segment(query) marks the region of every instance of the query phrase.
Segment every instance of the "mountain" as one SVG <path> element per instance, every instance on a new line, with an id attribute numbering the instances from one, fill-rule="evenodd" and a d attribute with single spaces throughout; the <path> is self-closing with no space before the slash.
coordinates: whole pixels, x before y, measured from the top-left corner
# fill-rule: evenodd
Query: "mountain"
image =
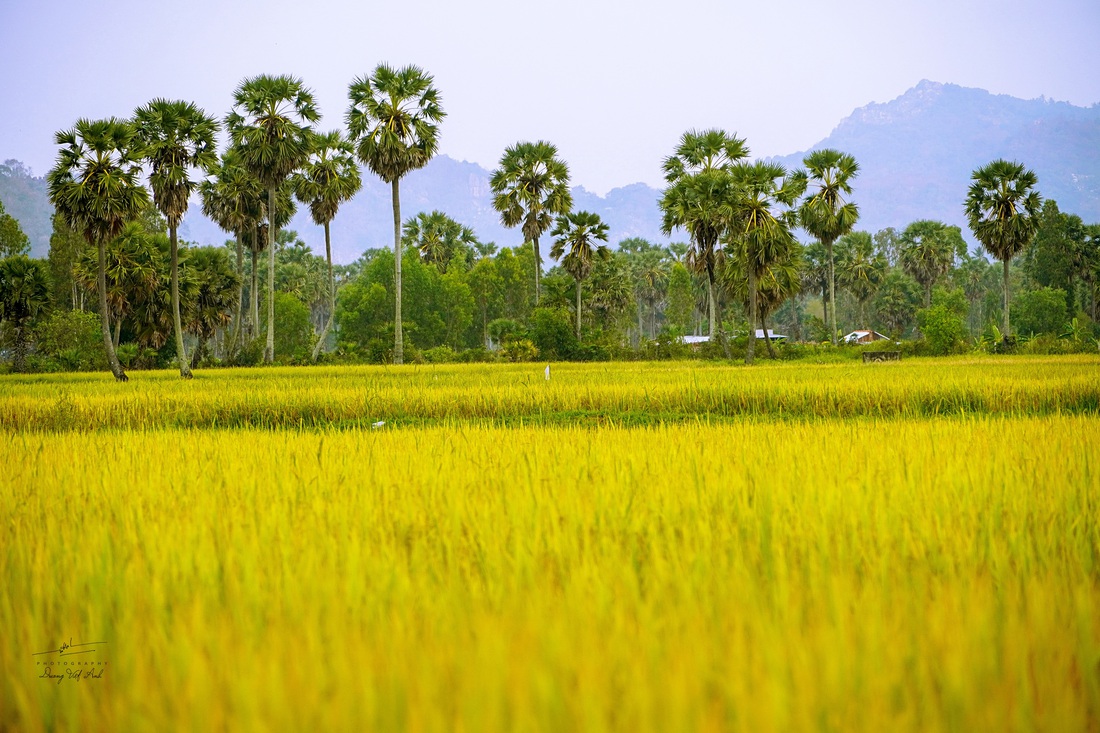
<path id="1" fill-rule="evenodd" d="M 1046 99 L 1024 100 L 975 89 L 924 80 L 901 96 L 885 104 L 871 104 L 856 110 L 810 150 L 832 147 L 854 155 L 861 168 L 851 197 L 861 207 L 858 228 L 873 232 L 889 226 L 900 229 L 917 219 L 935 219 L 960 226 L 969 237 L 963 207 L 973 170 L 999 157 L 1022 162 L 1038 174 L 1038 189 L 1044 197 L 1056 199 L 1062 211 L 1079 214 L 1086 222 L 1100 222 L 1100 105 L 1084 108 Z M 805 151 L 774 159 L 789 167 L 800 167 Z"/>
<path id="2" fill-rule="evenodd" d="M 854 155 L 861 167 L 852 195 L 862 211 L 858 227 L 873 232 L 891 225 L 899 230 L 914 220 L 930 218 L 957 225 L 969 236 L 962 207 L 973 170 L 999 157 L 1018 160 L 1037 172 L 1041 195 L 1057 200 L 1062 211 L 1079 214 L 1087 223 L 1100 222 L 1100 104 L 1085 108 L 1046 99 L 1027 100 L 925 80 L 893 101 L 858 108 L 812 149 L 833 147 Z M 522 242 L 518 230 L 503 228 L 493 207 L 488 171 L 477 164 L 439 156 L 401 181 L 402 219 L 423 211 L 440 210 L 474 229 L 481 240 L 512 247 Z M 392 246 L 392 212 L 389 186 L 365 172 L 363 190 L 341 208 L 331 227 L 335 261 L 349 263 L 369 248 Z M 580 187 L 573 189 L 575 208 L 597 212 L 609 225 L 612 244 L 636 235 L 659 243 L 669 241 L 660 233 L 659 191 L 641 183 L 614 189 L 603 198 Z M 13 160 L 0 167 L 0 199 L 30 237 L 34 256 L 46 256 L 52 211 L 44 182 Z M 222 243 L 228 236 L 202 215 L 194 201 L 181 226 L 181 238 L 205 244 Z M 324 251 L 323 230 L 312 223 L 307 210 L 302 206 L 290 225 L 316 252 Z M 805 151 L 774 159 L 789 167 L 800 167 Z M 549 236 L 542 244 L 545 255 L 550 249 Z"/>

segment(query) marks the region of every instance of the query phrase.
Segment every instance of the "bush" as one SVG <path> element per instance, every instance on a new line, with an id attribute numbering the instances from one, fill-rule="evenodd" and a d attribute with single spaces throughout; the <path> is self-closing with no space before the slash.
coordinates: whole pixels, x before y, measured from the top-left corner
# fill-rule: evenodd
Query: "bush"
<path id="1" fill-rule="evenodd" d="M 576 337 L 570 313 L 564 309 L 536 308 L 532 315 L 529 337 L 543 360 L 573 360 L 579 356 L 579 344 Z"/>
<path id="2" fill-rule="evenodd" d="M 310 361 L 315 337 L 309 309 L 293 294 L 276 292 L 274 299 L 274 320 L 275 324 L 274 343 L 276 360 L 281 363 L 293 362 L 305 363 Z M 266 316 L 263 316 L 258 339 L 261 343 L 261 349 L 266 347 Z"/>
<path id="3" fill-rule="evenodd" d="M 452 363 L 459 361 L 458 354 L 452 347 L 444 345 L 427 349 L 422 352 L 423 360 L 427 363 L 435 364 Z"/>
<path id="4" fill-rule="evenodd" d="M 511 340 L 502 345 L 501 352 L 504 358 L 510 362 L 530 362 L 538 359 L 540 354 L 539 350 L 533 342 L 527 339 Z"/>

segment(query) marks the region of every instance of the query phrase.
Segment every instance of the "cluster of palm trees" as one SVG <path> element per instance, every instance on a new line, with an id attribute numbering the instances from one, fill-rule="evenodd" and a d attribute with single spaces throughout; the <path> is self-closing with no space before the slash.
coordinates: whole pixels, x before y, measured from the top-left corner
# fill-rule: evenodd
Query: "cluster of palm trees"
<path id="1" fill-rule="evenodd" d="M 710 334 L 718 337 L 720 323 L 718 287 L 721 282 L 733 293 L 742 292 L 752 330 L 764 321 L 762 315 L 798 291 L 798 245 L 792 230 L 799 225 L 822 242 L 828 251 L 827 278 L 830 304 L 835 302 L 834 242 L 852 229 L 859 216 L 856 204 L 846 200 L 859 167 L 851 156 L 831 149 L 815 151 L 804 159 L 806 170 L 787 171 L 779 165 L 762 161 L 748 162 L 749 150 L 745 140 L 720 129 L 685 133 L 673 154 L 664 161 L 666 188 L 660 202 L 666 234 L 680 227 L 690 235 L 689 265 L 707 279 Z M 755 338 L 749 338 L 746 363 L 753 363 Z M 835 340 L 835 307 L 829 309 L 828 320 Z"/>
<path id="2" fill-rule="evenodd" d="M 361 188 L 360 163 L 392 187 L 395 283 L 394 362 L 403 363 L 401 271 L 403 242 L 414 242 L 425 258 L 445 270 L 450 259 L 477 241 L 473 233 L 439 212 L 419 216 L 402 226 L 399 183 L 407 174 L 426 165 L 436 153 L 444 113 L 432 76 L 414 65 L 398 69 L 381 63 L 371 75 L 356 78 L 350 83 L 346 131 L 315 132 L 320 115 L 311 92 L 297 77 L 260 75 L 243 81 L 233 94 L 234 105 L 223 121 L 229 144 L 219 157 L 215 139 L 223 125 L 189 101 L 154 99 L 127 119 L 79 120 L 72 129 L 57 133 L 58 160 L 48 176 L 49 194 L 60 217 L 98 250 L 97 285 L 105 350 L 115 379 L 126 380 L 113 342 L 107 297 L 105 247 L 152 204 L 166 218 L 169 233 L 172 328 L 181 376 L 190 377 L 180 305 L 178 228 L 193 193 L 200 193 L 203 211 L 236 239 L 236 272 L 243 275 L 245 246 L 252 252 L 251 303 L 245 312 L 243 277 L 239 279 L 231 345 L 256 337 L 260 323 L 257 254 L 268 251 L 265 362 L 274 361 L 275 241 L 295 210 L 295 199 L 309 207 L 314 223 L 324 228 L 328 269 L 328 316 L 313 353 L 315 360 L 333 326 L 336 290 L 331 254 L 330 225 L 341 205 Z M 860 212 L 849 199 L 859 168 L 852 156 L 830 149 L 815 151 L 804 158 L 805 170 L 788 171 L 776 164 L 750 160 L 745 139 L 714 129 L 686 133 L 663 167 L 667 185 L 660 202 L 666 234 L 680 227 L 690 235 L 687 263 L 706 280 L 710 333 L 720 337 L 719 286 L 743 300 L 753 329 L 799 287 L 800 253 L 792 230 L 803 227 L 825 251 L 824 297 L 830 334 L 836 343 L 836 283 L 834 243 L 852 231 Z M 555 239 L 550 253 L 576 281 L 578 337 L 581 323 L 581 287 L 597 259 L 607 259 L 608 228 L 595 213 L 572 211 L 568 167 L 553 144 L 542 140 L 508 146 L 490 180 L 494 205 L 506 227 L 518 227 L 535 254 L 534 297 L 538 305 L 542 267 L 539 242 L 548 232 Z M 1034 175 L 1016 164 L 998 161 L 976 172 L 966 206 L 976 236 L 994 256 L 1005 262 L 1005 333 L 1008 329 L 1007 263 L 1032 237 L 1037 206 Z M 926 305 L 933 280 L 947 268 L 941 234 L 935 227 L 912 231 L 914 240 L 938 245 L 910 248 L 903 264 L 925 287 Z M 873 246 L 864 243 L 851 247 L 847 286 L 863 304 L 876 278 Z M 746 361 L 754 360 L 754 339 L 750 338 Z"/>

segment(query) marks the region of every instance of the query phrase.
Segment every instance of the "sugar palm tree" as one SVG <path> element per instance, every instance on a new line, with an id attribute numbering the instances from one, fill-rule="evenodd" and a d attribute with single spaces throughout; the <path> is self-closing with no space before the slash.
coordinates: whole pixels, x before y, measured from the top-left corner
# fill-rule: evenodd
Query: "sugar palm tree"
<path id="1" fill-rule="evenodd" d="M 0 259 L 0 320 L 8 323 L 12 330 L 13 342 L 13 372 L 20 373 L 25 371 L 29 328 L 49 304 L 50 283 L 45 261 L 34 260 L 25 255 L 19 254 Z"/>
<path id="2" fill-rule="evenodd" d="M 1042 199 L 1036 190 L 1037 176 L 1021 164 L 998 159 L 974 171 L 970 188 L 965 203 L 965 210 L 971 230 L 987 252 L 1003 263 L 1004 308 L 1003 330 L 1005 339 L 1009 338 L 1010 330 L 1009 306 L 1010 302 L 1009 277 L 1011 259 L 1030 244 L 1038 228 L 1038 220 Z"/>
<path id="3" fill-rule="evenodd" d="M 351 143 L 343 138 L 339 130 L 315 136 L 312 154 L 300 172 L 294 175 L 292 181 L 294 193 L 297 199 L 309 207 L 314 222 L 324 228 L 328 269 L 329 307 L 328 318 L 313 350 L 312 359 L 316 360 L 332 328 L 335 311 L 335 294 L 336 290 L 331 251 L 330 224 L 342 203 L 350 199 L 361 187 L 361 177 Z"/>
<path id="4" fill-rule="evenodd" d="M 384 181 L 391 184 L 392 194 L 395 266 L 395 364 L 403 363 L 401 220 L 399 180 L 411 171 L 423 168 L 438 150 L 439 124 L 445 116 L 432 76 L 414 65 L 396 69 L 381 63 L 371 76 L 355 78 L 348 89 L 351 104 L 347 117 L 348 129 L 360 161 Z"/>
<path id="5" fill-rule="evenodd" d="M 471 263 L 475 247 L 479 243 L 472 229 L 456 221 L 439 210 L 428 213 L 420 213 L 415 217 L 409 219 L 404 223 L 403 244 L 417 248 L 425 262 L 435 265 L 442 273 L 446 273 L 452 261 L 459 261 L 465 267 Z"/>
<path id="6" fill-rule="evenodd" d="M 745 140 L 722 130 L 713 129 L 702 132 L 690 131 L 684 134 L 673 155 L 665 159 L 663 166 L 667 186 L 659 204 L 662 214 L 662 229 L 668 235 L 674 228 L 681 227 L 690 234 L 691 262 L 707 277 L 710 335 L 714 337 L 719 322 L 716 286 L 717 269 L 721 261 L 720 240 L 727 230 L 738 194 L 738 188 L 731 174 L 732 167 L 750 155 Z"/>
<path id="7" fill-rule="evenodd" d="M 755 349 L 755 329 L 758 322 L 757 283 L 772 264 L 780 260 L 794 249 L 796 242 L 790 230 L 797 217 L 791 209 L 805 190 L 807 183 L 805 174 L 799 171 L 790 174 L 780 165 L 758 161 L 752 164 L 740 163 L 731 169 L 739 189 L 728 231 L 730 244 L 738 251 L 738 260 L 745 269 L 748 288 L 750 330 L 745 364 L 753 364 Z"/>
<path id="8" fill-rule="evenodd" d="M 876 293 L 886 274 L 887 268 L 887 260 L 883 253 L 875 248 L 872 236 L 866 232 L 857 231 L 846 235 L 837 242 L 839 272 L 838 279 L 841 285 L 855 297 L 859 305 L 860 327 L 865 329 L 869 327 L 866 314 L 866 303 Z"/>
<path id="9" fill-rule="evenodd" d="M 126 381 L 127 377 L 116 355 L 110 332 L 109 314 L 106 296 L 105 244 L 120 233 L 126 222 L 135 218 L 149 203 L 148 193 L 138 180 L 140 165 L 134 145 L 134 128 L 128 121 L 111 118 L 97 121 L 79 119 L 73 129 L 57 132 L 55 139 L 61 149 L 56 163 L 47 176 L 49 196 L 57 211 L 72 229 L 81 232 L 87 241 L 98 248 L 98 286 L 102 334 L 109 365 L 117 381 Z"/>
<path id="10" fill-rule="evenodd" d="M 293 172 L 307 161 L 312 149 L 313 138 L 309 124 L 318 121 L 319 115 L 312 94 L 299 79 L 293 77 L 260 75 L 244 81 L 234 92 L 235 106 L 226 119 L 232 145 L 238 150 L 243 165 L 267 190 L 268 212 L 276 211 L 276 191 Z M 264 359 L 268 364 L 274 361 L 274 296 L 275 242 L 278 225 L 277 219 L 270 216 L 267 229 L 268 267 L 267 339 Z"/>
<path id="11" fill-rule="evenodd" d="M 225 231 L 234 235 L 236 250 L 236 270 L 238 277 L 237 308 L 230 348 L 231 353 L 238 347 L 244 317 L 244 271 L 243 252 L 245 240 L 253 236 L 259 223 L 263 218 L 265 203 L 265 192 L 257 179 L 244 168 L 237 150 L 230 148 L 211 171 L 212 177 L 200 183 L 199 190 L 203 213 Z M 249 332 L 256 327 L 256 322 L 251 320 Z"/>
<path id="12" fill-rule="evenodd" d="M 607 242 L 609 228 L 597 214 L 581 211 L 560 216 L 551 235 L 556 238 L 550 253 L 555 260 L 560 260 L 563 268 L 576 280 L 576 323 L 577 339 L 581 336 L 582 290 L 582 282 L 589 276 L 596 258 L 607 260 L 610 256 L 610 251 L 606 245 L 599 245 L 595 242 Z"/>
<path id="13" fill-rule="evenodd" d="M 815 237 L 825 245 L 827 252 L 828 273 L 829 311 L 827 319 L 833 345 L 837 343 L 836 305 L 835 294 L 835 262 L 833 246 L 837 239 L 852 230 L 859 216 L 857 204 L 845 200 L 852 192 L 851 182 L 858 175 L 859 167 L 853 156 L 831 149 L 822 149 L 811 153 L 803 159 L 809 176 L 809 189 L 799 211 L 801 225 L 810 235 Z"/>
<path id="14" fill-rule="evenodd" d="M 950 227 L 941 222 L 929 220 L 922 220 L 911 223 L 898 238 L 898 261 L 900 266 L 924 288 L 924 308 L 931 308 L 931 291 L 936 281 L 948 273 L 956 258 L 965 253 L 965 244 L 958 227 Z"/>
<path id="15" fill-rule="evenodd" d="M 193 103 L 177 100 L 173 101 L 157 98 L 136 110 L 134 120 L 136 135 L 144 159 L 151 167 L 149 179 L 155 205 L 167 219 L 171 246 L 170 271 L 174 333 L 181 378 L 191 378 L 190 365 L 186 355 L 180 314 L 179 283 L 178 226 L 188 207 L 188 199 L 198 184 L 190 178 L 192 168 L 210 169 L 217 161 L 215 136 L 219 128 L 218 123 Z"/>
<path id="16" fill-rule="evenodd" d="M 538 239 L 553 225 L 554 217 L 567 214 L 571 210 L 573 201 L 569 187 L 569 173 L 567 164 L 559 158 L 557 148 L 548 141 L 522 142 L 506 148 L 499 166 L 490 176 L 490 186 L 494 195 L 493 206 L 500 213 L 502 223 L 508 227 L 520 226 L 525 242 L 532 242 L 535 258 L 535 306 L 540 301 L 541 256 Z"/>

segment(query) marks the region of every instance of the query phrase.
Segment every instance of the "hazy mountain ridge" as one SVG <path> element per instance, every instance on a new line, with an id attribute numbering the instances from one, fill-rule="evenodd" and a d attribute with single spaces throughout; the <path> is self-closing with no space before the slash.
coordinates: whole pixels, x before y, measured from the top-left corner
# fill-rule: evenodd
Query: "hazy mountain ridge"
<path id="1" fill-rule="evenodd" d="M 1029 100 L 925 80 L 892 101 L 862 106 L 838 124 L 831 134 L 810 150 L 831 147 L 853 154 L 862 168 L 852 194 L 862 213 L 858 227 L 872 232 L 890 225 L 900 229 L 916 219 L 939 219 L 966 229 L 962 206 L 973 170 L 998 157 L 1019 160 L 1037 172 L 1041 194 L 1057 200 L 1062 210 L 1080 215 L 1087 222 L 1100 222 L 1100 104 L 1086 108 L 1044 99 Z M 475 163 L 439 156 L 401 181 L 401 219 L 436 208 L 474 229 L 481 241 L 493 241 L 504 247 L 522 243 L 520 231 L 503 227 L 493 206 L 488 170 Z M 367 249 L 392 245 L 393 220 L 390 187 L 364 169 L 364 187 L 356 197 L 342 206 L 331 227 L 334 260 L 347 263 Z M 662 243 L 670 240 L 661 233 L 660 191 L 640 182 L 598 195 L 579 187 L 573 189 L 575 208 L 597 212 L 609 225 L 612 244 L 634 235 Z M 46 256 L 52 209 L 46 197 L 45 182 L 9 160 L 0 170 L 0 198 L 31 239 L 34 256 Z M 182 238 L 208 245 L 224 242 L 229 236 L 202 215 L 195 200 L 181 226 Z M 318 253 L 324 252 L 323 229 L 313 223 L 306 208 L 301 206 L 290 226 Z M 774 159 L 789 167 L 801 167 L 805 151 Z M 551 244 L 547 236 L 541 244 L 545 256 Z"/>
<path id="2" fill-rule="evenodd" d="M 835 148 L 854 155 L 861 169 L 852 197 L 861 208 L 859 228 L 874 231 L 889 226 L 900 228 L 919 218 L 937 219 L 966 228 L 963 204 L 973 170 L 999 157 L 1018 160 L 1036 171 L 1042 196 L 1057 199 L 1062 210 L 1079 214 L 1086 221 L 1100 221 L 1100 104 L 1085 108 L 1045 99 L 1029 100 L 925 80 L 893 101 L 858 108 L 812 149 Z M 774 159 L 789 167 L 801 167 L 805 151 Z"/>

